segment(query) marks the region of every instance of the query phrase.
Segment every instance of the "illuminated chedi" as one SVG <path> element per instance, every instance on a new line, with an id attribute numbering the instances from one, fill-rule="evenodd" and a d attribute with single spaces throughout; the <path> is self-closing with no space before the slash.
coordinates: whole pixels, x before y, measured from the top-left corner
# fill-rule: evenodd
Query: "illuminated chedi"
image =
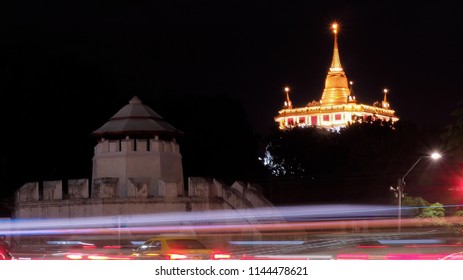
<path id="1" fill-rule="evenodd" d="M 353 82 L 349 82 L 345 73 L 341 65 L 337 41 L 338 25 L 335 23 L 331 26 L 334 34 L 334 48 L 332 60 L 325 82 L 324 90 L 320 101 L 313 101 L 302 107 L 293 107 L 292 103 L 289 96 L 289 87 L 284 88 L 286 100 L 285 100 L 283 109 L 279 111 L 275 119 L 278 125 L 281 130 L 297 127 L 316 127 L 328 129 L 339 129 L 347 126 L 355 122 L 362 122 L 366 120 L 378 120 L 395 122 L 400 119 L 395 115 L 395 111 L 391 109 L 387 98 L 388 90 L 384 88 L 383 95 L 383 100 L 370 105 L 358 104 L 352 88 Z"/>

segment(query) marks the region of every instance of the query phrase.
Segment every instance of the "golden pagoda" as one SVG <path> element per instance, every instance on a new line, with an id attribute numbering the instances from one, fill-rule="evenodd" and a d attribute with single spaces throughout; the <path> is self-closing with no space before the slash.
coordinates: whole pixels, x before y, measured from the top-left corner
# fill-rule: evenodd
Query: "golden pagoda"
<path id="1" fill-rule="evenodd" d="M 315 127 L 338 130 L 355 122 L 362 122 L 368 119 L 375 120 L 391 121 L 393 123 L 400 119 L 395 115 L 395 111 L 391 109 L 387 99 L 388 89 L 383 90 L 384 96 L 382 102 L 376 102 L 372 105 L 357 104 L 356 98 L 353 93 L 353 82 L 349 82 L 341 64 L 337 42 L 338 24 L 334 23 L 332 26 L 334 37 L 334 48 L 332 60 L 325 82 L 325 87 L 321 98 L 319 102 L 315 101 L 310 102 L 306 106 L 294 108 L 289 96 L 289 87 L 284 88 L 286 96 L 283 109 L 279 111 L 275 119 L 281 130 L 297 127 Z"/>

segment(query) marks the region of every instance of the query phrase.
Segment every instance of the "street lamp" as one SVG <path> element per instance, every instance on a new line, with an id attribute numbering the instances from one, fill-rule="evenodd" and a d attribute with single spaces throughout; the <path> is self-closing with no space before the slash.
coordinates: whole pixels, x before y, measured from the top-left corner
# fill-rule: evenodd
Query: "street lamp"
<path id="1" fill-rule="evenodd" d="M 420 162 L 422 158 L 426 157 L 430 157 L 431 159 L 436 160 L 440 159 L 442 157 L 440 153 L 436 152 L 435 152 L 430 155 L 421 156 L 402 177 L 398 179 L 398 182 L 397 187 L 393 188 L 395 187 L 390 186 L 390 191 L 394 192 L 396 197 L 398 197 L 398 230 L 400 233 L 401 229 L 401 217 L 402 199 L 404 196 L 405 178 L 416 165 Z"/>

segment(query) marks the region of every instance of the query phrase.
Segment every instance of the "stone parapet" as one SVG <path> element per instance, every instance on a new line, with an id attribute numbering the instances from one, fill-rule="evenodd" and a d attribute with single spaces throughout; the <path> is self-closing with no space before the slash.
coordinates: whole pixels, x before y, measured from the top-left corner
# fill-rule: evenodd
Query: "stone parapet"
<path id="1" fill-rule="evenodd" d="M 129 180 L 131 192 L 126 196 L 121 196 L 118 191 L 119 179 L 114 177 L 95 178 L 91 195 L 89 189 L 88 179 L 76 179 L 67 181 L 67 192 L 63 191 L 62 180 L 26 183 L 17 191 L 15 211 L 17 218 L 26 217 L 46 217 L 48 212 L 58 216 L 72 217 L 81 215 L 88 216 L 100 214 L 104 212 L 121 215 L 133 213 L 142 213 L 178 211 L 198 211 L 228 209 L 246 209 L 262 207 L 272 207 L 271 203 L 263 197 L 259 187 L 241 182 L 236 182 L 230 187 L 215 179 L 200 177 L 188 177 L 188 187 L 187 196 L 180 191 L 177 184 L 161 181 L 158 195 L 151 197 L 148 193 L 149 178 L 140 178 Z"/>

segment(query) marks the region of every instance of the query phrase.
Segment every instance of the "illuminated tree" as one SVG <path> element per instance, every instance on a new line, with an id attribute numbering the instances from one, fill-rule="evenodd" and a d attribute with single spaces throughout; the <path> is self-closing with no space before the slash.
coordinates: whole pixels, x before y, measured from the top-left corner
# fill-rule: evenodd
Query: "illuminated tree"
<path id="1" fill-rule="evenodd" d="M 420 216 L 418 217 L 425 219 L 423 225 L 426 226 L 450 226 L 450 224 L 444 219 L 445 215 L 445 209 L 441 203 L 437 202 L 432 204 L 428 207 L 424 208 Z"/>
<path id="2" fill-rule="evenodd" d="M 420 217 L 423 218 L 441 218 L 445 216 L 445 210 L 442 203 L 436 202 L 423 209 L 421 214 Z"/>
<path id="3" fill-rule="evenodd" d="M 424 199 L 420 197 L 413 197 L 405 196 L 402 200 L 402 206 L 405 208 L 410 208 L 408 209 L 407 210 L 407 214 L 408 212 L 410 216 L 415 217 L 419 217 L 421 216 L 423 211 L 426 207 L 430 206 L 430 203 Z"/>

